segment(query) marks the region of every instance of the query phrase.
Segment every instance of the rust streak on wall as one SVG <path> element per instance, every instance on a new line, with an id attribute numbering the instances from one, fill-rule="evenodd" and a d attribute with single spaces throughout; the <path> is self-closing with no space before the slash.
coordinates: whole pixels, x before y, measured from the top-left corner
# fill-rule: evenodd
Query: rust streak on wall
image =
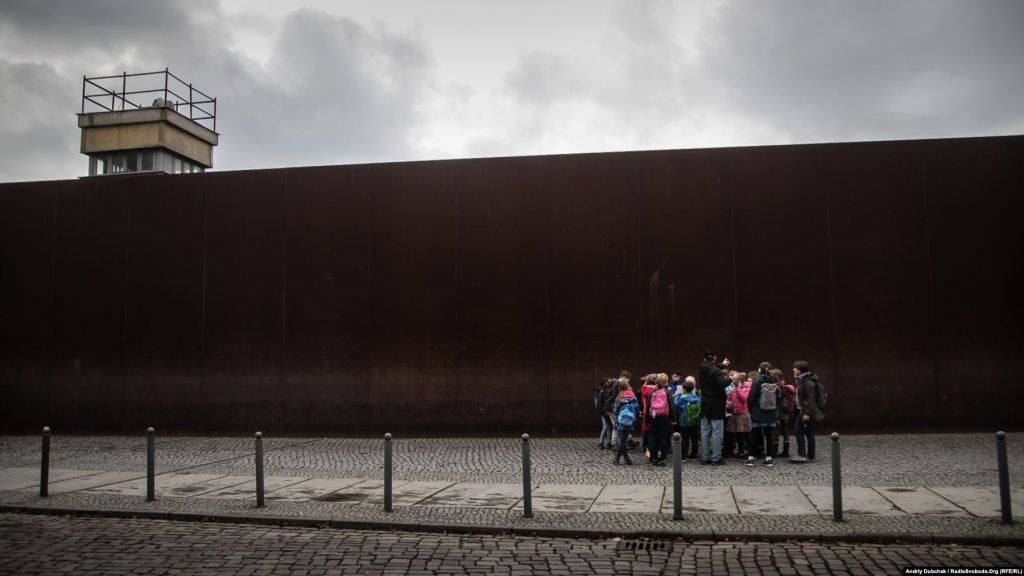
<path id="1" fill-rule="evenodd" d="M 1021 195 L 1024 190 L 1024 136 L 1008 137 L 593 154 L 283 169 L 170 176 L 126 176 L 0 185 L 0 428 L 7 432 L 53 427 L 66 432 L 123 432 L 154 426 L 169 433 L 395 434 L 589 434 L 599 427 L 588 397 L 599 378 L 619 371 L 692 373 L 703 350 L 716 349 L 746 370 L 767 359 L 786 370 L 796 359 L 807 359 L 830 388 L 830 430 L 917 430 L 1018 428 L 1024 392 L 1015 375 L 1022 353 Z"/>

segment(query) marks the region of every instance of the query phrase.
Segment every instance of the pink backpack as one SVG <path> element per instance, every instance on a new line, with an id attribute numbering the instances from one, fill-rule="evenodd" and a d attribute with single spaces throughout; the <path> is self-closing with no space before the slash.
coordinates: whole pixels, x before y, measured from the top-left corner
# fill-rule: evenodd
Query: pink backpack
<path id="1" fill-rule="evenodd" d="M 651 396 L 651 415 L 656 417 L 659 416 L 664 416 L 669 414 L 669 408 L 665 389 L 658 389 L 653 392 Z"/>

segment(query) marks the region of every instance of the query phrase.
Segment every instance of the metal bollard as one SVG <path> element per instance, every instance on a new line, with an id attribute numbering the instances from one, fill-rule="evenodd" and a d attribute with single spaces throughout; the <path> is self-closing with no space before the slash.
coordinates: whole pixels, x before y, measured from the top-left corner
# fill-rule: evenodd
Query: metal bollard
<path id="1" fill-rule="evenodd" d="M 673 471 L 673 520 L 683 520 L 682 507 L 682 493 L 681 470 L 681 463 L 682 459 L 681 452 L 681 433 L 675 432 L 672 437 Z"/>
<path id="2" fill-rule="evenodd" d="M 389 432 L 384 435 L 385 443 L 385 454 L 384 481 L 384 510 L 389 513 L 393 511 L 392 504 L 392 436 Z"/>
<path id="3" fill-rule="evenodd" d="M 834 520 L 838 522 L 843 521 L 842 495 L 840 455 L 839 434 L 835 432 L 831 433 L 832 445 L 832 472 L 833 496 Z"/>
<path id="4" fill-rule="evenodd" d="M 265 506 L 264 499 L 264 481 L 263 458 L 262 433 L 256 431 L 255 438 L 255 453 L 256 475 L 256 507 L 261 508 Z"/>
<path id="5" fill-rule="evenodd" d="M 48 497 L 49 462 L 50 454 L 50 427 L 44 427 L 42 431 L 42 452 L 40 478 L 40 497 Z"/>
<path id="6" fill-rule="evenodd" d="M 532 490 L 530 474 L 530 457 L 529 434 L 522 434 L 522 453 L 523 475 L 523 517 L 530 518 L 533 516 L 532 511 Z"/>
<path id="7" fill-rule="evenodd" d="M 147 430 L 147 472 L 146 495 L 146 501 L 151 502 L 155 500 L 155 429 L 150 426 Z"/>
<path id="8" fill-rule="evenodd" d="M 1004 524 L 1013 524 L 1008 467 L 1008 460 L 1006 442 L 1006 432 L 1000 431 L 996 433 L 997 443 L 998 472 L 1001 508 L 1001 519 Z"/>

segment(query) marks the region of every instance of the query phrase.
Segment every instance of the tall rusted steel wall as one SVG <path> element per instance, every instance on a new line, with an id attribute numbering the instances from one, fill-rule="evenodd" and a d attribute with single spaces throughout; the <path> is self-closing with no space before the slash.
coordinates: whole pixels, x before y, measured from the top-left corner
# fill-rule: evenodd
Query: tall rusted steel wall
<path id="1" fill-rule="evenodd" d="M 175 176 L 132 176 L 0 185 L 0 428 L 8 432 L 50 426 L 65 432 L 126 431 L 155 426 L 166 433 L 419 434 L 558 434 L 597 433 L 590 395 L 599 377 L 622 370 L 692 373 L 703 350 L 716 349 L 746 370 L 766 359 L 787 370 L 796 359 L 807 359 L 830 389 L 829 430 L 914 430 L 1019 428 L 1024 397 L 1016 369 L 1022 356 L 1021 194 L 1024 190 L 1024 137 L 990 138 L 643 152 L 284 169 Z"/>

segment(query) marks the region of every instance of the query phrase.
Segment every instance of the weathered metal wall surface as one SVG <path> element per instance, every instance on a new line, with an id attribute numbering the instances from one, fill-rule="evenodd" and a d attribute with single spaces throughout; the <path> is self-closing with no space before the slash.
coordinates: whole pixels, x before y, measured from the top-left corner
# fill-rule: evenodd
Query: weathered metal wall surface
<path id="1" fill-rule="evenodd" d="M 809 360 L 830 389 L 829 430 L 1019 428 L 1024 395 L 1015 370 L 1022 356 L 1021 195 L 1024 191 L 1024 137 L 621 153 L 329 167 L 164 176 L 133 176 L 0 185 L 0 427 L 4 430 L 137 431 L 151 425 L 166 433 L 233 432 L 340 434 L 589 434 L 597 425 L 588 400 L 597 378 L 623 370 L 692 372 L 703 349 L 718 349 L 742 369 L 768 360 L 786 369 L 797 359 Z"/>

